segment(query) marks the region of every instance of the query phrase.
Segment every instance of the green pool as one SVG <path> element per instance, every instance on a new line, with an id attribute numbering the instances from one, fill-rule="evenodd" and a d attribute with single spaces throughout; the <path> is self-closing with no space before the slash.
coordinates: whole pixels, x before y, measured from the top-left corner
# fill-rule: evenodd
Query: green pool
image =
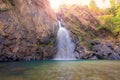
<path id="1" fill-rule="evenodd" d="M 16 62 L 0 63 L 0 80 L 120 80 L 120 61 L 109 61 L 105 60 L 101 61 L 76 61 L 78 60 L 72 61 L 55 61 L 49 60 L 51 61 L 41 61 L 23 62 Z"/>

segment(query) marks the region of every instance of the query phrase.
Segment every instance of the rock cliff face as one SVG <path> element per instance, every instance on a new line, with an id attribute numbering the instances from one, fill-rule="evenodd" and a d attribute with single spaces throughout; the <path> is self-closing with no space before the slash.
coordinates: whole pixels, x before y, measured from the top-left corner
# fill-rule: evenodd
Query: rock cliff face
<path id="1" fill-rule="evenodd" d="M 53 44 L 55 37 L 54 39 L 55 27 L 55 18 L 54 14 L 51 9 L 48 1 L 46 0 L 0 0 L 0 61 L 13 61 L 20 60 L 43 59 L 47 59 L 51 57 L 51 49 L 53 49 Z"/>
<path id="2" fill-rule="evenodd" d="M 46 0 L 0 0 L 0 61 L 17 61 L 24 60 L 28 61 L 33 60 L 37 60 L 52 59 L 55 55 L 57 53 L 56 40 L 56 35 L 57 29 L 56 22 L 56 15 L 53 13 L 48 1 Z M 68 27 L 66 28 L 69 29 L 71 33 L 72 41 L 75 43 L 76 47 L 74 51 L 75 55 L 77 59 L 120 59 L 120 41 L 115 40 L 109 31 L 97 31 L 97 30 L 96 26 L 101 23 L 98 22 L 100 22 L 97 17 L 99 15 L 92 11 L 87 7 L 86 6 L 82 7 L 74 5 L 72 6 L 65 6 L 61 7 L 57 14 L 57 18 L 62 20 L 62 26 Z M 109 38 L 114 40 L 112 40 L 107 42 L 108 39 L 109 41 Z M 104 40 L 102 39 L 100 38 L 104 38 Z M 95 40 L 98 39 L 98 41 Z"/>

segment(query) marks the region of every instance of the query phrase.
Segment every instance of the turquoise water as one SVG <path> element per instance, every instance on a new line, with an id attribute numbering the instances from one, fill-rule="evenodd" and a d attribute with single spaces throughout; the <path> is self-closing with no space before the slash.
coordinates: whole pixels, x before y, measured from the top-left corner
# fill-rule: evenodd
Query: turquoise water
<path id="1" fill-rule="evenodd" d="M 104 60 L 106 61 L 41 61 L 23 62 L 16 62 L 0 63 L 0 80 L 120 80 L 120 61 L 108 61 Z"/>

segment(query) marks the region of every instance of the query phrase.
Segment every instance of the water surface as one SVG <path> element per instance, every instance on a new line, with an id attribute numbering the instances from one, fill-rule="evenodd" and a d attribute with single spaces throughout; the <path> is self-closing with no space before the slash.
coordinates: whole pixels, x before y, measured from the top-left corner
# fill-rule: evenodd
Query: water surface
<path id="1" fill-rule="evenodd" d="M 120 61 L 80 61 L 74 60 L 76 61 L 41 61 L 23 62 L 16 62 L 0 63 L 0 80 L 120 80 Z"/>

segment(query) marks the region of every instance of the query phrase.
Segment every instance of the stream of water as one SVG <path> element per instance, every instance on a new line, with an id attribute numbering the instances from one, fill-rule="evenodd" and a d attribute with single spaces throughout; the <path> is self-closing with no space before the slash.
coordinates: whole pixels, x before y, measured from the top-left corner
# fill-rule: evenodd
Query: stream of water
<path id="1" fill-rule="evenodd" d="M 73 54 L 75 46 L 74 43 L 73 43 L 71 38 L 70 35 L 69 31 L 64 27 L 61 25 L 61 21 L 58 21 L 58 25 L 59 27 L 57 35 L 57 43 L 58 41 L 57 46 L 58 50 L 57 54 L 54 59 L 57 60 L 75 60 L 76 59 L 74 53 Z"/>

